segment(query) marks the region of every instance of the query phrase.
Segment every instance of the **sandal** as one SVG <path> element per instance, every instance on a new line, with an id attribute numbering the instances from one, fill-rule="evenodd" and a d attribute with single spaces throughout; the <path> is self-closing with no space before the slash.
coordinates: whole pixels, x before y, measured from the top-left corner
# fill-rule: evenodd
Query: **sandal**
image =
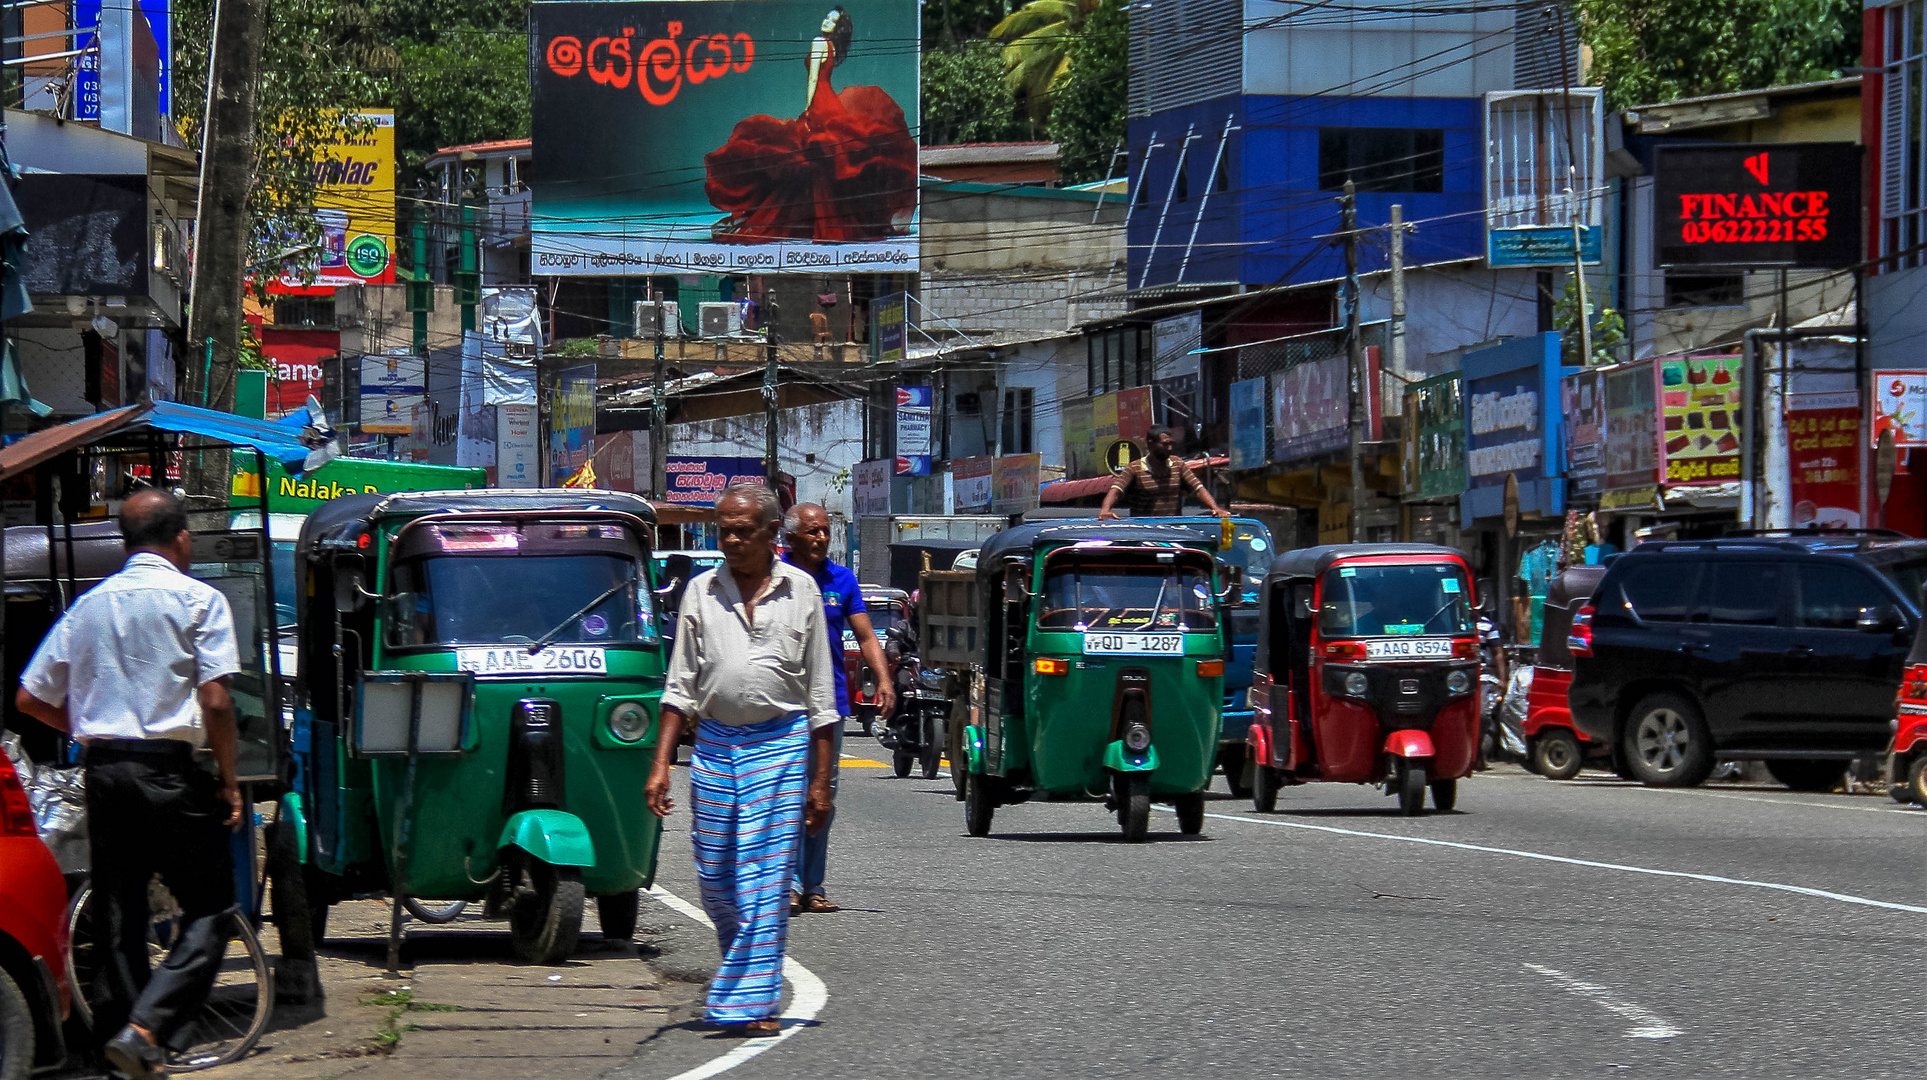
<path id="1" fill-rule="evenodd" d="M 814 894 L 802 900 L 802 910 L 809 913 L 831 913 L 841 911 L 840 907 L 820 894 Z"/>
<path id="2" fill-rule="evenodd" d="M 793 891 L 790 896 L 790 915 L 797 915 L 803 913 L 805 909 L 802 895 L 798 892 Z"/>
<path id="3" fill-rule="evenodd" d="M 722 1025 L 722 1033 L 727 1036 L 743 1038 L 769 1037 L 780 1033 L 781 1027 L 780 1022 L 774 1018 L 767 1018 L 743 1023 Z"/>

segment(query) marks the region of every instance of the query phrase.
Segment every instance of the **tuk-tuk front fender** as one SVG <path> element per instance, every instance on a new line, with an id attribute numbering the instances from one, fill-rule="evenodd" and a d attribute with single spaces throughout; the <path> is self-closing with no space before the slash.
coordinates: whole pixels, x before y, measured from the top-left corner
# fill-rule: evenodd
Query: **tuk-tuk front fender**
<path id="1" fill-rule="evenodd" d="M 536 809 L 517 812 L 506 821 L 497 848 L 518 847 L 551 866 L 593 867 L 596 861 L 593 841 L 585 824 L 578 817 L 563 811 L 551 809 Z"/>
<path id="2" fill-rule="evenodd" d="M 1104 768 L 1118 773 L 1151 772 L 1158 768 L 1159 760 L 1155 746 L 1149 746 L 1140 754 L 1128 751 L 1121 739 L 1110 743 L 1106 748 L 1104 756 Z"/>
<path id="3" fill-rule="evenodd" d="M 985 743 L 984 732 L 979 726 L 969 725 L 964 730 L 963 742 L 965 753 L 967 772 L 980 775 L 985 771 L 983 762 Z"/>
<path id="4" fill-rule="evenodd" d="M 1430 758 L 1435 756 L 1435 748 L 1428 732 L 1417 730 L 1408 729 L 1391 732 L 1387 737 L 1384 746 L 1384 753 L 1403 758 Z"/>
<path id="5" fill-rule="evenodd" d="M 1248 750 L 1248 760 L 1259 765 L 1271 766 L 1273 762 L 1270 731 L 1266 725 L 1254 722 L 1247 732 L 1246 743 Z"/>

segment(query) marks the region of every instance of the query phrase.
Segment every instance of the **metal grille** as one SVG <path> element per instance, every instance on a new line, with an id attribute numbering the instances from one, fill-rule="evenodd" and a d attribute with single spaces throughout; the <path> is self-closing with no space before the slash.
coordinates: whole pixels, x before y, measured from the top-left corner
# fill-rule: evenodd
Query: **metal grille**
<path id="1" fill-rule="evenodd" d="M 1262 377 L 1290 368 L 1304 362 L 1326 358 L 1344 353 L 1346 346 L 1344 328 L 1335 328 L 1240 348 L 1237 364 L 1237 378 L 1241 380 Z M 1361 347 L 1386 347 L 1388 324 L 1382 321 L 1363 324 L 1360 329 Z"/>
<path id="2" fill-rule="evenodd" d="M 1579 223 L 1598 226 L 1601 200 L 1597 198 L 1603 165 L 1601 150 L 1602 91 L 1594 87 L 1567 90 L 1488 93 L 1486 97 L 1486 198 L 1489 227 L 1568 225 L 1573 221 L 1576 198 Z"/>
<path id="3" fill-rule="evenodd" d="M 1148 0 L 1132 10 L 1129 53 L 1130 65 L 1129 113 L 1134 117 L 1141 117 L 1241 92 L 1243 71 L 1243 0 Z"/>

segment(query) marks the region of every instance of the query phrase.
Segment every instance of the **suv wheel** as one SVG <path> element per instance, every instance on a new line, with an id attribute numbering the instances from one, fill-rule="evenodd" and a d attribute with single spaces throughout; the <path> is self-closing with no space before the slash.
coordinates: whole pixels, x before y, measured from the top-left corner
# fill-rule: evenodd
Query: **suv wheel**
<path id="1" fill-rule="evenodd" d="M 1693 787 L 1704 781 L 1714 766 L 1710 736 L 1698 707 L 1684 696 L 1662 692 L 1642 699 L 1628 716 L 1621 735 L 1621 746 L 1626 765 L 1633 778 L 1652 787 Z"/>
<path id="2" fill-rule="evenodd" d="M 1836 759 L 1779 759 L 1766 761 L 1766 770 L 1772 777 L 1792 790 L 1803 792 L 1830 792 L 1843 782 L 1849 762 Z"/>

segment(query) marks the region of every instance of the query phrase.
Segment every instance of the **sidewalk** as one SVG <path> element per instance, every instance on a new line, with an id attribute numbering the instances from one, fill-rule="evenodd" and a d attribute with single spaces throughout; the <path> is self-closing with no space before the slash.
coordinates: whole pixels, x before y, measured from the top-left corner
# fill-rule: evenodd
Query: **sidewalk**
<path id="1" fill-rule="evenodd" d="M 467 914 L 445 927 L 410 922 L 402 978 L 387 977 L 383 970 L 389 910 L 384 900 L 345 901 L 333 908 L 318 964 L 327 999 L 324 1012 L 279 1006 L 273 1027 L 248 1058 L 202 1075 L 260 1080 L 520 1080 L 589 1080 L 629 1060 L 659 1029 L 695 1014 L 701 984 L 682 981 L 702 973 L 678 971 L 666 980 L 645 957 L 656 957 L 665 928 L 652 926 L 647 900 L 635 945 L 607 946 L 600 940 L 591 903 L 576 957 L 558 967 L 525 966 L 514 958 L 504 924 Z M 272 956 L 279 953 L 271 925 L 264 943 Z"/>

